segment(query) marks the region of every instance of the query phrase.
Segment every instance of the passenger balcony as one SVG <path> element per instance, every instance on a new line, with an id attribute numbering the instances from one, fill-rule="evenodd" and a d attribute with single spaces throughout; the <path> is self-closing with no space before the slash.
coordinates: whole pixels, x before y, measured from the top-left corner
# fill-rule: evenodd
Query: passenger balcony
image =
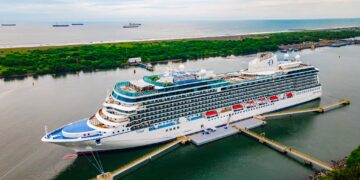
<path id="1" fill-rule="evenodd" d="M 114 127 L 120 126 L 121 124 L 129 122 L 129 119 L 124 117 L 125 118 L 112 118 L 105 115 L 102 111 L 102 109 L 100 109 L 96 114 L 95 116 L 98 121 L 103 124 L 106 125 Z"/>
<path id="2" fill-rule="evenodd" d="M 104 107 L 110 107 L 118 109 L 123 111 L 127 111 L 130 112 L 144 109 L 143 103 L 136 103 L 130 104 L 126 103 L 122 103 L 113 99 L 112 96 L 108 96 L 103 104 Z M 132 114 L 134 113 L 129 113 Z"/>

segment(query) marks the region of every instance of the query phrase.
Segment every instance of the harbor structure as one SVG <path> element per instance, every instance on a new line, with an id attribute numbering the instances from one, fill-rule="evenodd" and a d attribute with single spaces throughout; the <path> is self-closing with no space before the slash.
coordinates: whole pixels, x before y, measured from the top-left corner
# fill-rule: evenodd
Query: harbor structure
<path id="1" fill-rule="evenodd" d="M 1 26 L 7 27 L 5 26 L 9 27 L 12 27 L 17 25 L 15 24 L 1 24 Z"/>
<path id="2" fill-rule="evenodd" d="M 69 24 L 55 24 L 53 25 L 51 26 L 53 27 L 69 27 Z"/>
<path id="3" fill-rule="evenodd" d="M 345 106 L 350 104 L 350 100 L 346 99 L 341 99 L 337 101 L 320 107 L 310 108 L 303 108 L 301 109 L 280 111 L 275 113 L 260 114 L 248 119 L 243 120 L 215 128 L 210 130 L 206 130 L 187 136 L 181 136 L 174 140 L 160 147 L 155 150 L 140 157 L 110 172 L 103 172 L 94 179 L 100 180 L 112 180 L 114 177 L 123 176 L 131 172 L 135 169 L 145 164 L 155 157 L 163 155 L 171 149 L 175 149 L 180 143 L 184 144 L 189 141 L 198 146 L 224 138 L 236 134 L 243 133 L 258 140 L 260 143 L 265 144 L 274 149 L 286 155 L 302 162 L 306 165 L 308 165 L 316 169 L 330 171 L 334 169 L 334 167 L 326 162 L 322 161 L 295 149 L 295 148 L 287 146 L 266 137 L 262 134 L 258 134 L 250 130 L 257 127 L 266 125 L 265 117 L 270 117 L 296 114 L 314 112 L 323 113 L 341 106 Z"/>
<path id="4" fill-rule="evenodd" d="M 137 28 L 141 26 L 141 24 L 139 23 L 131 23 L 131 21 L 128 25 L 124 25 L 123 28 Z"/>

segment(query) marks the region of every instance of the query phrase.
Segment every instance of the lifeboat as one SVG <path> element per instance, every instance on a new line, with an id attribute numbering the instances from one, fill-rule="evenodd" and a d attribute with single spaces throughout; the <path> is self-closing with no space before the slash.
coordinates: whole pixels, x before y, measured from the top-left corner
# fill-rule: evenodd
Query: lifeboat
<path id="1" fill-rule="evenodd" d="M 216 110 L 211 110 L 213 111 L 209 111 L 205 113 L 206 117 L 213 117 L 219 114 L 218 113 Z"/>
<path id="2" fill-rule="evenodd" d="M 259 98 L 258 100 L 258 104 L 261 105 L 263 105 L 267 103 L 266 99 L 264 98 Z"/>
<path id="3" fill-rule="evenodd" d="M 236 104 L 238 105 L 233 105 L 232 107 L 234 111 L 235 111 L 243 109 L 243 105 L 241 104 Z"/>
<path id="4" fill-rule="evenodd" d="M 289 92 L 290 93 L 286 93 L 286 97 L 288 98 L 292 98 L 293 97 L 293 93 Z"/>
<path id="5" fill-rule="evenodd" d="M 272 96 L 268 99 L 270 99 L 270 101 L 274 102 L 279 100 L 277 96 Z"/>
<path id="6" fill-rule="evenodd" d="M 255 101 L 251 100 L 246 103 L 247 107 L 247 108 L 251 108 L 255 106 Z"/>

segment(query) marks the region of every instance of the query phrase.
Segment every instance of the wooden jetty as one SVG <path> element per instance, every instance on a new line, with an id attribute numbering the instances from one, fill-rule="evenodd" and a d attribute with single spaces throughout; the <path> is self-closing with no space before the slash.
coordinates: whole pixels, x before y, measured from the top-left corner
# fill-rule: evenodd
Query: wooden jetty
<path id="1" fill-rule="evenodd" d="M 351 103 L 350 100 L 346 99 L 341 99 L 337 101 L 336 102 L 319 107 L 311 108 L 305 108 L 301 109 L 289 110 L 282 111 L 270 113 L 265 114 L 256 116 L 254 117 L 256 118 L 264 120 L 267 118 L 272 117 L 282 116 L 298 114 L 303 113 L 314 112 L 323 113 L 327 111 L 331 110 L 340 106 L 345 106 L 350 104 Z"/>
<path id="2" fill-rule="evenodd" d="M 265 137 L 261 135 L 242 127 L 238 126 L 234 126 L 235 128 L 253 138 L 257 139 L 260 143 L 264 144 L 264 143 L 273 148 L 283 153 L 296 158 L 303 160 L 304 164 L 309 165 L 313 167 L 318 167 L 318 169 L 322 169 L 329 170 L 329 171 L 333 170 L 333 167 L 327 163 L 317 159 L 307 154 L 301 152 L 291 147 L 281 144 L 280 143 Z"/>
<path id="3" fill-rule="evenodd" d="M 195 144 L 201 145 L 218 139 L 226 137 L 229 135 L 236 134 L 242 132 L 251 137 L 255 138 L 261 143 L 265 144 L 275 149 L 296 159 L 300 159 L 302 161 L 306 164 L 318 169 L 333 170 L 333 167 L 327 163 L 317 159 L 307 154 L 301 152 L 291 147 L 287 146 L 258 134 L 248 129 L 261 126 L 266 124 L 266 118 L 280 116 L 289 115 L 312 112 L 323 113 L 333 109 L 337 107 L 345 106 L 350 104 L 350 100 L 346 99 L 341 99 L 336 102 L 319 107 L 313 108 L 309 108 L 292 110 L 288 110 L 270 113 L 254 116 L 253 119 L 244 120 L 232 123 L 229 127 L 230 131 L 225 131 L 225 130 L 214 133 L 208 137 L 195 137 L 202 134 L 196 133 L 189 137 L 181 136 L 172 141 L 145 155 L 133 161 L 128 163 L 121 167 L 113 171 L 104 173 L 97 176 L 95 179 L 100 180 L 111 180 L 115 177 L 124 175 L 130 172 L 140 166 L 145 164 L 151 160 L 179 146 L 181 142 L 183 145 L 187 142 L 191 141 Z M 230 128 L 234 129 L 238 132 L 232 133 Z"/>
<path id="4" fill-rule="evenodd" d="M 121 167 L 111 172 L 107 172 L 99 175 L 95 178 L 98 180 L 111 180 L 116 176 L 124 175 L 124 174 L 129 172 L 134 168 L 138 167 L 141 165 L 143 165 L 148 162 L 153 158 L 160 156 L 160 154 L 167 152 L 171 149 L 177 148 L 179 144 L 182 143 L 184 144 L 190 140 L 189 138 L 184 136 L 181 136 L 168 143 L 149 153 L 133 161 L 128 163 Z"/>

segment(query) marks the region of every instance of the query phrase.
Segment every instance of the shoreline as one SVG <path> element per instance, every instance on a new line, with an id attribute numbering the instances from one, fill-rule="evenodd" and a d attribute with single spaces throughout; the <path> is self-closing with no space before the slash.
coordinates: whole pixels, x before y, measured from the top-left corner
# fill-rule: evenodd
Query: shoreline
<path id="1" fill-rule="evenodd" d="M 354 38 L 360 36 L 360 27 L 353 27 L 349 28 L 337 28 L 329 30 L 305 31 L 278 33 L 268 33 L 260 35 L 220 36 L 222 37 L 209 37 L 196 40 L 172 40 L 162 41 L 122 43 L 101 45 L 85 45 L 50 47 L 28 48 L 4 49 L 0 51 L 0 78 L 29 76 L 45 74 L 57 74 L 83 71 L 93 71 L 99 69 L 110 69 L 123 66 L 127 63 L 129 58 L 136 57 L 143 57 L 143 62 L 152 63 L 163 63 L 169 61 L 205 58 L 210 57 L 225 57 L 231 55 L 237 56 L 257 53 L 267 51 L 276 51 L 286 44 L 285 49 L 294 49 L 299 50 L 309 48 L 321 47 L 325 44 L 321 40 L 326 40 L 327 44 L 334 43 L 333 47 L 338 47 L 349 44 L 358 44 L 360 41 Z M 243 37 L 243 41 L 238 39 Z M 346 41 L 345 45 L 342 41 Z"/>
<path id="2" fill-rule="evenodd" d="M 112 44 L 121 43 L 144 42 L 154 42 L 169 41 L 192 40 L 241 40 L 252 36 L 261 35 L 271 34 L 284 33 L 296 32 L 311 31 L 326 31 L 349 30 L 360 30 L 360 26 L 348 26 L 346 27 L 339 27 L 325 28 L 303 29 L 291 29 L 279 31 L 270 31 L 260 32 L 246 33 L 230 35 L 225 35 L 203 36 L 193 37 L 189 36 L 190 37 L 171 38 L 147 39 L 137 40 L 123 40 L 101 41 L 80 42 L 68 43 L 55 43 L 35 44 L 31 44 L 11 45 L 0 45 L 0 50 L 23 49 L 30 48 L 44 48 L 55 47 L 78 46 L 91 45 Z"/>

